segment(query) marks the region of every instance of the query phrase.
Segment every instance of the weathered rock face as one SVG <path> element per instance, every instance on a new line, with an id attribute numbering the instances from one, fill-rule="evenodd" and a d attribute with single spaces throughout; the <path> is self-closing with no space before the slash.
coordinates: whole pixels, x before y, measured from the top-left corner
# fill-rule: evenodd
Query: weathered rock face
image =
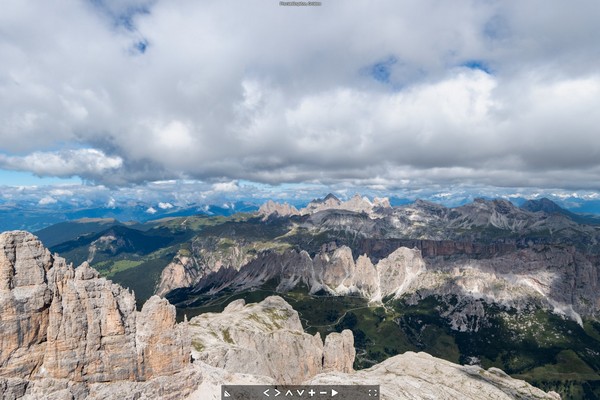
<path id="1" fill-rule="evenodd" d="M 97 272 L 84 263 L 80 268 L 74 269 L 60 260 L 48 272 L 49 289 L 53 292 L 52 302 L 50 306 L 46 348 L 43 364 L 44 369 L 48 375 L 57 378 L 66 378 L 76 381 L 104 381 L 130 379 L 135 379 L 138 375 L 136 360 L 130 356 L 135 353 L 135 301 L 133 295 L 119 286 L 99 277 Z"/>
<path id="2" fill-rule="evenodd" d="M 175 308 L 168 301 L 157 296 L 152 296 L 144 305 L 136 320 L 136 349 L 138 357 L 138 366 L 140 375 L 146 378 L 174 374 L 181 371 L 190 361 L 190 338 L 186 325 L 176 323 L 176 313 Z"/>
<path id="3" fill-rule="evenodd" d="M 311 384 L 331 385 L 336 384 L 380 384 L 381 400 L 445 399 L 469 399 L 473 400 L 488 399 L 508 400 L 521 399 L 538 399 L 559 400 L 560 396 L 554 392 L 547 393 L 530 385 L 523 381 L 511 378 L 499 369 L 491 368 L 487 371 L 477 366 L 462 366 L 421 353 L 408 352 L 388 359 L 368 369 L 350 373 L 336 373 L 332 372 L 321 374 L 311 379 L 306 383 Z"/>
<path id="4" fill-rule="evenodd" d="M 67 379 L 44 378 L 33 380 L 26 380 L 18 378 L 0 378 L 0 399 L 5 400 L 112 400 L 132 399 L 147 400 L 153 399 L 176 400 L 185 399 L 195 391 L 203 379 L 205 367 L 195 368 L 191 366 L 182 371 L 172 375 L 162 376 L 146 381 L 117 381 L 92 383 L 74 382 Z M 220 387 L 216 387 L 214 392 L 220 395 Z M 197 396 L 198 399 L 207 400 L 207 396 Z"/>
<path id="5" fill-rule="evenodd" d="M 159 296 L 163 296 L 175 289 L 189 287 L 195 284 L 201 277 L 201 271 L 195 263 L 194 257 L 184 255 L 180 252 L 174 257 L 173 261 L 166 266 L 161 273 L 159 284 L 155 292 Z"/>
<path id="6" fill-rule="evenodd" d="M 64 259 L 52 256 L 33 235 L 23 232 L 8 232 L 0 235 L 0 310 L 2 318 L 0 324 L 0 376 L 24 379 L 65 379 L 71 382 L 100 382 L 130 380 L 144 381 L 158 376 L 179 373 L 189 364 L 189 338 L 184 325 L 175 327 L 175 309 L 166 301 L 154 296 L 147 302 L 141 313 L 136 312 L 134 294 L 103 278 L 86 263 L 76 269 L 67 265 Z"/>
<path id="7" fill-rule="evenodd" d="M 49 319 L 49 310 L 52 298 L 52 293 L 46 282 L 46 274 L 55 262 L 49 251 L 44 248 L 33 236 L 24 232 L 7 232 L 0 235 L 0 376 L 13 376 L 28 377 L 40 368 L 43 362 Z"/>
<path id="8" fill-rule="evenodd" d="M 332 333 L 327 337 L 325 347 L 319 335 L 314 336 L 304 333 L 297 312 L 279 296 L 272 296 L 257 304 L 245 305 L 242 299 L 232 303 L 220 314 L 207 313 L 194 318 L 189 323 L 191 332 L 194 358 L 213 366 L 232 372 L 268 376 L 283 384 L 297 384 L 325 370 L 351 371 L 355 355 L 352 332 L 345 330 L 342 334 Z"/>
<path id="9" fill-rule="evenodd" d="M 425 272 L 425 263 L 422 258 L 419 250 L 401 247 L 385 258 L 379 261 L 377 265 L 377 269 L 379 276 L 379 283 L 380 297 L 375 297 L 375 301 L 390 295 L 398 297 L 406 292 L 412 282 L 416 280 L 419 275 Z"/>
<path id="10" fill-rule="evenodd" d="M 203 279 L 197 279 L 193 286 L 195 291 L 202 291 L 206 287 L 213 293 L 226 288 L 247 288 L 260 285 L 272 279 L 279 281 L 277 290 L 282 292 L 289 291 L 301 283 L 307 286 L 312 294 L 323 290 L 334 295 L 343 295 L 355 293 L 374 301 L 378 301 L 387 296 L 401 296 L 417 276 L 425 271 L 425 264 L 418 250 L 403 248 L 398 249 L 375 265 L 365 255 L 354 260 L 351 249 L 347 246 L 333 247 L 325 248 L 312 259 L 306 251 L 289 250 L 284 252 L 264 251 L 243 266 L 219 263 L 203 266 L 201 272 L 192 268 L 182 281 L 192 280 L 192 276 L 203 274 Z M 175 268 L 179 268 L 175 260 L 162 272 L 166 280 L 160 283 L 159 288 L 166 288 L 175 286 L 169 278 Z"/>
<path id="11" fill-rule="evenodd" d="M 354 336 L 350 330 L 345 330 L 340 333 L 331 333 L 326 336 L 323 353 L 323 367 L 324 371 L 336 371 L 348 373 L 353 372 L 353 365 L 356 354 L 354 346 Z"/>
<path id="12" fill-rule="evenodd" d="M 211 238 L 202 238 L 191 242 L 191 251 L 185 250 L 180 250 L 171 263 L 162 271 L 160 280 L 155 290 L 156 295 L 163 296 L 175 289 L 192 287 L 215 286 L 215 291 L 219 291 L 222 284 L 226 287 L 229 279 L 243 267 L 257 258 L 257 253 L 260 249 L 256 243 L 234 242 L 229 239 Z"/>

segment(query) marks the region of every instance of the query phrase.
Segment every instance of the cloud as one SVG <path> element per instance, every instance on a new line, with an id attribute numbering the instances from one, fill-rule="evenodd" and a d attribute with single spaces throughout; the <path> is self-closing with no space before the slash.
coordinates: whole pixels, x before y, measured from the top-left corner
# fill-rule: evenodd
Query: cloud
<path id="1" fill-rule="evenodd" d="M 54 198 L 50 196 L 46 196 L 42 198 L 41 198 L 38 203 L 40 205 L 48 205 L 57 203 L 57 200 Z"/>
<path id="2" fill-rule="evenodd" d="M 37 3 L 26 1 L 4 6 L 0 23 L 7 35 L 0 35 L 0 137 L 4 154 L 0 155 L 0 168 L 32 172 L 41 176 L 79 176 L 88 181 L 113 187 L 163 180 L 196 179 L 206 183 L 209 191 L 234 193 L 236 180 L 271 184 L 304 183 L 396 189 L 411 185 L 469 185 L 563 187 L 598 190 L 600 139 L 596 129 L 600 124 L 600 78 L 596 67 L 600 61 L 596 40 L 600 6 L 596 1 L 550 6 L 541 1 L 504 3 L 459 1 L 448 5 L 433 1 L 410 3 L 331 0 L 318 8 L 289 8 L 258 0 L 229 5 L 219 2 L 94 0 L 90 2 Z"/>
<path id="3" fill-rule="evenodd" d="M 158 205 L 159 208 L 164 210 L 173 208 L 174 207 L 173 204 L 172 204 L 168 202 L 159 202 Z"/>
<path id="4" fill-rule="evenodd" d="M 50 195 L 58 197 L 65 196 L 73 196 L 74 194 L 75 193 L 71 190 L 65 189 L 58 187 L 60 188 L 55 188 L 50 190 Z"/>
<path id="5" fill-rule="evenodd" d="M 240 189 L 237 182 L 236 181 L 232 181 L 230 182 L 223 182 L 217 183 L 212 185 L 212 191 L 215 192 L 235 192 L 239 190 Z"/>
<path id="6" fill-rule="evenodd" d="M 123 161 L 120 157 L 114 156 L 108 156 L 99 150 L 93 149 L 79 149 L 75 150 L 63 150 L 55 152 L 35 152 L 25 156 L 8 156 L 0 154 L 0 168 L 19 171 L 29 171 L 39 176 L 51 176 L 66 177 L 79 176 L 86 179 L 100 180 L 102 175 L 110 171 L 116 171 L 122 166 Z"/>

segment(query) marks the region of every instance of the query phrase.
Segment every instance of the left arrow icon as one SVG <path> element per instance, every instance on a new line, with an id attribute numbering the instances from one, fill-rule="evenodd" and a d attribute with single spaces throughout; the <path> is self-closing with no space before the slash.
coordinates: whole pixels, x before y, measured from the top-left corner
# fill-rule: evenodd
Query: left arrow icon
<path id="1" fill-rule="evenodd" d="M 269 393 L 270 389 L 268 389 L 263 392 L 263 393 L 266 397 L 270 397 Z"/>

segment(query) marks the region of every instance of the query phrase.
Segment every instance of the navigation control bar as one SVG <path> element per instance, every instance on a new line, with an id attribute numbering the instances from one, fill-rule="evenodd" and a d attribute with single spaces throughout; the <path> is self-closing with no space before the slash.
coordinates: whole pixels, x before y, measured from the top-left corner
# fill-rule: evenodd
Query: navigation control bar
<path id="1" fill-rule="evenodd" d="M 223 385 L 221 389 L 221 399 L 224 400 L 330 400 L 379 400 L 380 389 L 379 385 Z"/>

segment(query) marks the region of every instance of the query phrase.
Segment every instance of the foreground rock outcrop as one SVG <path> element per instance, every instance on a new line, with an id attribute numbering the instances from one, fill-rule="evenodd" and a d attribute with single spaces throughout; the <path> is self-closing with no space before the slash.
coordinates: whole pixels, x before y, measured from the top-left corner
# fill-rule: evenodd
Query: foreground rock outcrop
<path id="1" fill-rule="evenodd" d="M 202 388 L 191 395 L 189 399 L 218 400 L 221 393 L 219 384 L 251 380 L 255 384 L 285 383 L 290 384 L 381 384 L 381 400 L 460 399 L 486 400 L 531 399 L 559 400 L 560 396 L 553 392 L 547 393 L 523 381 L 511 378 L 499 369 L 492 368 L 485 370 L 476 366 L 462 366 L 422 353 L 408 352 L 391 358 L 366 370 L 354 371 L 352 365 L 355 356 L 352 333 L 347 330 L 340 333 L 330 333 L 323 344 L 320 338 L 302 332 L 298 315 L 281 297 L 272 296 L 259 303 L 246 305 L 242 299 L 234 301 L 220 314 L 209 313 L 193 318 L 190 323 L 195 362 L 205 373 Z"/>
<path id="2" fill-rule="evenodd" d="M 557 400 L 561 397 L 554 392 L 547 393 L 524 382 L 510 377 L 500 370 L 495 368 L 485 370 L 476 366 L 462 366 L 421 353 L 408 352 L 388 359 L 383 362 L 365 370 L 348 373 L 328 373 L 319 375 L 309 380 L 307 384 L 329 385 L 340 384 L 362 384 L 369 385 L 380 384 L 381 400 L 451 399 L 473 400 L 494 399 L 500 400 L 523 399 L 540 399 Z"/>
<path id="3" fill-rule="evenodd" d="M 244 300 L 237 300 L 228 305 L 221 314 L 207 313 L 193 318 L 189 324 L 194 348 L 193 357 L 208 364 L 232 372 L 267 376 L 282 384 L 298 384 L 321 372 L 331 370 L 343 372 L 351 371 L 355 356 L 354 339 L 351 331 L 329 334 L 324 343 L 318 333 L 314 336 L 304 333 L 298 314 L 291 306 L 280 297 L 272 295 L 260 303 L 245 305 Z"/>
<path id="4" fill-rule="evenodd" d="M 155 296 L 146 303 L 140 313 L 136 311 L 134 294 L 103 278 L 86 263 L 75 269 L 62 258 L 51 255 L 36 237 L 26 232 L 15 231 L 0 234 L 0 371 L 0 377 L 12 378 L 11 390 L 18 392 L 22 387 L 30 391 L 48 379 L 60 386 L 72 386 L 79 382 L 86 383 L 126 381 L 148 381 L 161 376 L 173 375 L 184 371 L 190 362 L 190 339 L 185 325 L 176 325 L 175 308 L 166 301 Z M 23 381 L 16 385 L 14 379 Z"/>

